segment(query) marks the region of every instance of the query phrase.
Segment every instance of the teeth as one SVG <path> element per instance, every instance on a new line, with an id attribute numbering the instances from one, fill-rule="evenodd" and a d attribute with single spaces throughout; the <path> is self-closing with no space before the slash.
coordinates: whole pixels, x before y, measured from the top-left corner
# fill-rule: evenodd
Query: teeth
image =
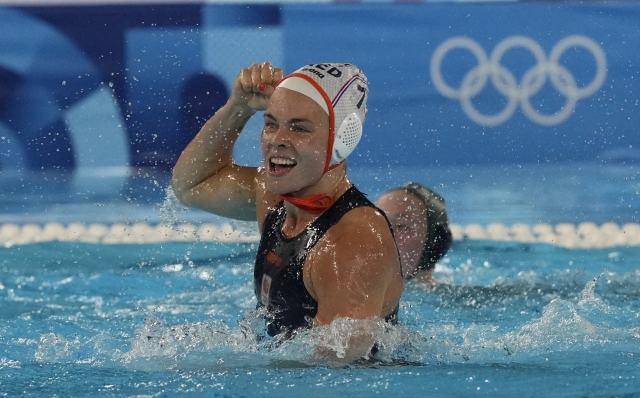
<path id="1" fill-rule="evenodd" d="M 296 162 L 294 160 L 283 158 L 272 158 L 271 161 L 271 163 L 278 165 L 282 165 L 291 166 L 296 165 Z"/>

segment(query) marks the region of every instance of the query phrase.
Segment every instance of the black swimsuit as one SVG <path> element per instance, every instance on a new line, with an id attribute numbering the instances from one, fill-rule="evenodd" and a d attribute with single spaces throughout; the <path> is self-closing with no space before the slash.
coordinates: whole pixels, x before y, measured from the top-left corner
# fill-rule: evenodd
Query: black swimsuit
<path id="1" fill-rule="evenodd" d="M 376 207 L 353 185 L 328 209 L 297 236 L 290 238 L 281 233 L 286 214 L 283 202 L 279 203 L 268 215 L 264 224 L 254 270 L 254 286 L 259 308 L 264 306 L 268 310 L 267 321 L 267 333 L 272 336 L 284 333 L 290 334 L 296 329 L 310 327 L 318 309 L 318 302 L 308 293 L 303 280 L 303 267 L 308 254 L 323 235 L 349 211 L 361 206 Z M 393 324 L 397 323 L 398 307 L 384 319 Z"/>

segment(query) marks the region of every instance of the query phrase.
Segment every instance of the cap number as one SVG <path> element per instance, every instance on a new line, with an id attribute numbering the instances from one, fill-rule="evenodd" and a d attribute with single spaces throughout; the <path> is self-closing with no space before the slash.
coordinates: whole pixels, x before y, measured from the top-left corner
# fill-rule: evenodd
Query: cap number
<path id="1" fill-rule="evenodd" d="M 363 93 L 362 97 L 361 98 L 357 104 L 357 108 L 360 109 L 364 100 L 366 93 L 366 88 L 359 85 L 357 85 L 357 90 Z"/>

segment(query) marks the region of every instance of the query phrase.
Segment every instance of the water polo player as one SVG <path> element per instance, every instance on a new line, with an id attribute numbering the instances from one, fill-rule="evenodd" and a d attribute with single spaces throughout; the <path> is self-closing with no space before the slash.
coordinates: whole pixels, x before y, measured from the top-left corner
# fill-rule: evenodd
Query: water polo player
<path id="1" fill-rule="evenodd" d="M 376 205 L 385 212 L 392 226 L 401 259 L 403 274 L 407 279 L 412 278 L 427 282 L 435 282 L 432 273 L 436 263 L 444 256 L 451 246 L 452 240 L 445 201 L 441 196 L 421 184 L 409 183 L 404 186 L 392 189 L 386 192 L 376 201 Z"/>
<path id="2" fill-rule="evenodd" d="M 254 272 L 255 292 L 259 305 L 268 308 L 267 330 L 270 335 L 289 335 L 297 329 L 329 324 L 339 318 L 396 320 L 403 282 L 398 254 L 389 225 L 384 216 L 347 178 L 345 161 L 360 139 L 365 118 L 368 89 L 367 80 L 360 69 L 350 64 L 329 63 L 308 65 L 283 78 L 282 70 L 265 63 L 243 69 L 235 80 L 229 100 L 204 126 L 183 152 L 174 169 L 172 187 L 182 203 L 226 217 L 243 220 L 257 220 L 261 236 Z M 234 145 L 245 124 L 256 112 L 265 110 L 261 144 L 263 168 L 242 167 L 233 163 L 232 154 Z M 353 348 L 358 356 L 366 354 L 373 343 L 369 341 L 368 346 Z"/>

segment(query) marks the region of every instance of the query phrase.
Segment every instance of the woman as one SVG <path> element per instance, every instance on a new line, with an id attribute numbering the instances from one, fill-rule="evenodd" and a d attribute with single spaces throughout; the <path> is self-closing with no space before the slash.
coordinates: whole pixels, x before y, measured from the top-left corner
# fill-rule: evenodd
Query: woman
<path id="1" fill-rule="evenodd" d="M 336 63 L 310 64 L 285 77 L 280 69 L 268 63 L 256 64 L 241 71 L 234 83 L 229 100 L 204 126 L 183 152 L 174 169 L 172 187 L 182 203 L 226 217 L 243 220 L 257 220 L 262 235 L 254 272 L 255 293 L 259 304 L 267 309 L 267 329 L 270 335 L 290 336 L 298 329 L 330 324 L 338 318 L 396 320 L 403 283 L 398 253 L 386 218 L 350 181 L 346 173 L 346 159 L 360 139 L 366 114 L 367 80 L 361 70 L 353 65 Z M 248 120 L 258 111 L 264 110 L 264 126 L 261 137 L 262 168 L 242 167 L 232 163 L 233 146 Z M 370 339 L 355 339 L 350 346 L 353 358 L 367 354 L 374 342 Z"/>
<path id="2" fill-rule="evenodd" d="M 376 205 L 385 212 L 391 223 L 400 255 L 404 278 L 412 278 L 426 282 L 435 283 L 432 273 L 438 260 L 444 256 L 451 246 L 452 236 L 449 226 L 446 205 L 444 200 L 440 195 L 417 183 L 410 183 L 404 186 L 396 188 L 386 192 L 376 201 Z"/>

